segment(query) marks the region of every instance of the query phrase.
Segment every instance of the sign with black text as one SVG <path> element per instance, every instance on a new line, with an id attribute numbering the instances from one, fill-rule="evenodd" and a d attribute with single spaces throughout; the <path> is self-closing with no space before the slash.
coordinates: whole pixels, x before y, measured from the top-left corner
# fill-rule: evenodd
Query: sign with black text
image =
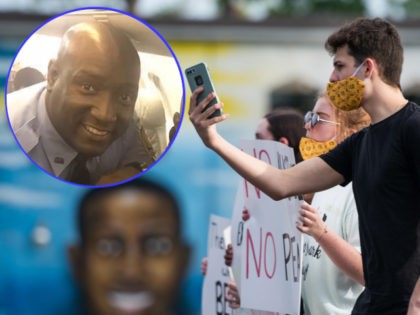
<path id="1" fill-rule="evenodd" d="M 224 263 L 224 258 L 227 242 L 224 235 L 226 230 L 230 225 L 230 220 L 216 215 L 211 215 L 208 234 L 207 255 L 208 259 L 207 272 L 204 281 L 202 293 L 202 315 L 231 315 L 232 311 L 225 298 L 227 289 L 227 285 L 230 279 L 230 270 Z"/>
<path id="2" fill-rule="evenodd" d="M 248 182 L 244 180 L 240 183 L 237 197 L 243 200 L 236 200 L 232 224 L 232 243 L 234 247 L 234 260 L 233 271 L 236 279 L 238 272 L 236 268 L 240 267 L 240 282 L 241 307 L 257 310 L 294 314 L 299 314 L 300 304 L 300 291 L 302 256 L 302 236 L 296 227 L 300 202 L 299 197 L 290 197 L 276 202 Z M 285 169 L 295 165 L 293 150 L 287 146 L 278 142 L 263 140 L 255 140 L 253 141 L 242 141 L 241 146 L 243 151 L 279 169 Z M 252 217 L 246 221 L 237 220 L 240 209 L 247 209 Z"/>

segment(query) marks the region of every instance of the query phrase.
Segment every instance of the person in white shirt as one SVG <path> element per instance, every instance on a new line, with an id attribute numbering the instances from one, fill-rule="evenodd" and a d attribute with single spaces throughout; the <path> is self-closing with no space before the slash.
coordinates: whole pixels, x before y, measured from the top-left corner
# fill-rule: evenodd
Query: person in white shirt
<path id="1" fill-rule="evenodd" d="M 302 224 L 297 226 L 304 235 L 302 276 L 302 296 L 304 315 L 324 314 L 339 315 L 350 314 L 356 300 L 362 291 L 364 283 L 358 224 L 358 214 L 351 184 L 347 184 L 345 187 L 337 186 L 314 194 L 311 205 L 305 202 L 302 205 L 300 220 Z M 307 113 L 305 117 L 306 138 L 301 139 L 300 149 L 304 159 L 312 158 L 326 152 L 355 132 L 369 125 L 371 119 L 362 108 L 348 113 L 334 108 L 325 94 L 319 97 L 312 111 Z"/>

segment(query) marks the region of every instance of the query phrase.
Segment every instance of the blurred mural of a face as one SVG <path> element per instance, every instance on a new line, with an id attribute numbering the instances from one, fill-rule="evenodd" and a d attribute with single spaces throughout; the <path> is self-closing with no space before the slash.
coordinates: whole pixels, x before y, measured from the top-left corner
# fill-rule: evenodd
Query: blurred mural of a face
<path id="1" fill-rule="evenodd" d="M 188 260 L 188 250 L 180 241 L 178 221 L 174 214 L 173 205 L 163 197 L 156 193 L 131 190 L 123 190 L 111 193 L 100 198 L 89 206 L 90 218 L 85 244 L 79 249 L 75 263 L 76 272 L 88 307 L 91 313 L 105 315 L 118 314 L 161 315 L 170 313 Z"/>

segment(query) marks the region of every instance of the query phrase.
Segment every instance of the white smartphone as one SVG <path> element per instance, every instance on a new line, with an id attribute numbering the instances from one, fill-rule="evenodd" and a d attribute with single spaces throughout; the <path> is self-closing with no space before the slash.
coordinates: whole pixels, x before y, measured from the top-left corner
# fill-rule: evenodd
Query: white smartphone
<path id="1" fill-rule="evenodd" d="M 185 72 L 191 91 L 192 92 L 199 87 L 204 87 L 204 91 L 198 96 L 197 101 L 198 105 L 204 98 L 208 96 L 208 94 L 216 91 L 213 84 L 206 64 L 202 62 L 202 63 L 197 64 L 186 69 Z M 216 93 L 216 97 L 206 106 L 205 110 L 211 106 L 216 105 L 219 101 Z M 207 118 L 211 118 L 222 115 L 221 109 L 218 109 L 211 115 Z"/>

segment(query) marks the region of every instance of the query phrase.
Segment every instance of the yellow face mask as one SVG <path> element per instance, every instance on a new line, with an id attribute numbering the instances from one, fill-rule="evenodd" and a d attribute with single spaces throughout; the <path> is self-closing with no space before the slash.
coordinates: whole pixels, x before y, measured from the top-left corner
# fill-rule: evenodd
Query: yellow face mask
<path id="1" fill-rule="evenodd" d="M 304 160 L 319 156 L 320 155 L 328 152 L 332 149 L 337 146 L 337 142 L 334 139 L 323 142 L 319 142 L 312 139 L 306 137 L 302 137 L 299 144 L 299 148 L 301 155 L 303 159 Z"/>
<path id="2" fill-rule="evenodd" d="M 358 108 L 361 106 L 361 102 L 365 86 L 365 83 L 361 80 L 355 77 L 355 76 L 365 62 L 362 62 L 355 71 L 352 76 L 342 80 L 335 82 L 330 82 L 327 84 L 326 91 L 329 98 L 331 102 L 337 109 L 345 111 L 350 111 Z"/>

